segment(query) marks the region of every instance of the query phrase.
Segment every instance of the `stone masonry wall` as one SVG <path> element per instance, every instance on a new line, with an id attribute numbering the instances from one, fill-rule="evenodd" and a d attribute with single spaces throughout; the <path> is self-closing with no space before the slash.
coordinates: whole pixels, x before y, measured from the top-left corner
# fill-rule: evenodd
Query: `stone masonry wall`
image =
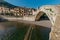
<path id="1" fill-rule="evenodd" d="M 60 18 L 59 14 L 56 18 L 56 20 L 54 26 L 52 28 L 50 35 L 51 36 L 50 40 L 60 40 Z"/>

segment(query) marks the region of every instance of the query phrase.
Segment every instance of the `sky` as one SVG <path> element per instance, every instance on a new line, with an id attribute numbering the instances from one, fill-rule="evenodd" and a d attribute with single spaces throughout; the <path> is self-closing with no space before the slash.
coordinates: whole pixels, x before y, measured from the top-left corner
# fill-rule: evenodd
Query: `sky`
<path id="1" fill-rule="evenodd" d="M 59 5 L 60 4 L 60 0 L 4 0 L 14 5 L 24 7 L 33 8 L 37 8 L 43 5 Z"/>

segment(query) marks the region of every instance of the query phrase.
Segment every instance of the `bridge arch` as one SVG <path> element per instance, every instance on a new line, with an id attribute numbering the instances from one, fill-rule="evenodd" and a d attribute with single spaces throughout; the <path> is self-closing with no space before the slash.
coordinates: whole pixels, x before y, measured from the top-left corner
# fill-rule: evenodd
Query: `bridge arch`
<path id="1" fill-rule="evenodd" d="M 56 12 L 57 14 L 56 7 L 54 6 L 49 6 L 51 5 L 47 6 L 43 6 L 38 9 L 36 13 L 35 20 L 36 21 L 38 21 L 43 14 L 46 14 L 50 21 L 51 21 L 52 25 L 54 25 L 56 17 Z"/>
<path id="2" fill-rule="evenodd" d="M 52 25 L 50 35 L 49 40 L 60 40 L 60 5 L 55 5 L 57 6 L 53 5 L 46 5 L 48 6 L 43 6 L 38 9 L 36 13 L 35 20 L 36 21 L 38 21 L 39 17 L 40 17 L 45 13 L 48 17 L 50 20 Z M 57 35 L 57 33 L 58 33 L 58 34 Z"/>
<path id="3" fill-rule="evenodd" d="M 47 14 L 42 11 L 41 11 L 36 15 L 35 20 L 36 21 L 44 20 L 45 16 L 47 19 L 49 19 L 48 16 L 46 15 Z M 47 16 L 47 17 L 46 17 L 46 16 Z"/>

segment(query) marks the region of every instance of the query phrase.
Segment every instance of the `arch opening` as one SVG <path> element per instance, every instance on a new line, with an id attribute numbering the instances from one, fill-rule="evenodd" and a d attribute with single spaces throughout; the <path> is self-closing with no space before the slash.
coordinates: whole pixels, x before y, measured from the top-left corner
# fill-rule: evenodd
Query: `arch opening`
<path id="1" fill-rule="evenodd" d="M 51 28 L 52 24 L 53 26 L 52 21 L 47 13 L 41 11 L 36 15 L 35 20 L 35 21 L 39 21 L 41 23 L 39 25 Z"/>
<path id="2" fill-rule="evenodd" d="M 49 20 L 49 17 L 46 15 L 47 14 L 41 11 L 37 14 L 37 15 L 35 19 L 35 21 L 45 20 Z"/>

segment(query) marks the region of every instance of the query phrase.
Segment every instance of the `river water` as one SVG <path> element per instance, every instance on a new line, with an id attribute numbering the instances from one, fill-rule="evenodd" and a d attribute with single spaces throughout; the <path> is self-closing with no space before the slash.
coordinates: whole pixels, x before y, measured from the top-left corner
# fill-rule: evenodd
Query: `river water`
<path id="1" fill-rule="evenodd" d="M 0 40 L 49 40 L 49 34 L 51 30 L 50 28 L 36 25 L 32 24 L 28 24 L 17 22 L 1 22 L 0 25 L 2 25 L 0 28 Z"/>

